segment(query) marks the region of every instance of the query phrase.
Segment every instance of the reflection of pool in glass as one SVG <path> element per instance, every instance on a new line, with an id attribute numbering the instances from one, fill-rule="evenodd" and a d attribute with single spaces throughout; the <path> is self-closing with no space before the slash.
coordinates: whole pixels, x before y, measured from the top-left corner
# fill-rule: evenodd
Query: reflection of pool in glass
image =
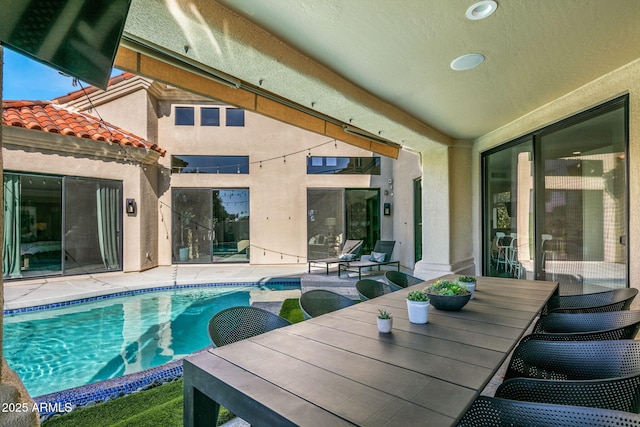
<path id="1" fill-rule="evenodd" d="M 4 316 L 4 356 L 10 365 L 20 376 L 31 396 L 37 396 L 149 369 L 189 355 L 210 345 L 207 329 L 208 322 L 212 315 L 227 307 L 250 304 L 252 295 L 299 289 L 299 285 L 260 285 L 262 286 L 218 286 L 148 292 L 130 296 L 105 299 L 64 308 L 45 310 L 33 313 Z M 281 300 L 275 294 L 271 300 Z"/>

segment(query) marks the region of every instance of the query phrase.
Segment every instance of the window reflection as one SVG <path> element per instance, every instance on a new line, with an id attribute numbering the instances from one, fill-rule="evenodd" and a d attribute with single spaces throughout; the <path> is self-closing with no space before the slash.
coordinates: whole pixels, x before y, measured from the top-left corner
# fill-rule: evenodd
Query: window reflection
<path id="1" fill-rule="evenodd" d="M 202 189 L 173 189 L 173 254 L 174 262 L 187 263 L 242 262 L 248 262 L 250 258 L 249 213 L 249 189 L 216 189 L 204 188 Z"/>

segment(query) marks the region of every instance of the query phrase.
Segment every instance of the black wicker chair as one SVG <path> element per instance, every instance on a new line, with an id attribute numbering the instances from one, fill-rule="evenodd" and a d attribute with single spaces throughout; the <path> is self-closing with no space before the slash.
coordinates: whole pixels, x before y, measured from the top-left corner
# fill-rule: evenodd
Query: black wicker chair
<path id="1" fill-rule="evenodd" d="M 633 300 L 638 293 L 638 289 L 632 288 L 624 288 L 594 293 L 574 295 L 556 295 L 552 296 L 542 310 L 542 316 L 552 312 L 575 313 L 587 313 L 628 310 Z"/>
<path id="2" fill-rule="evenodd" d="M 631 376 L 591 380 L 555 380 L 524 378 L 514 378 L 504 381 L 495 392 L 495 397 L 523 401 L 556 404 L 582 406 L 638 413 L 640 412 L 640 373 Z"/>
<path id="3" fill-rule="evenodd" d="M 534 327 L 533 333 L 522 338 L 520 342 L 524 342 L 532 340 L 559 341 L 592 341 L 634 339 L 640 329 L 640 311 L 632 310 L 622 311 L 594 313 L 551 313 L 540 318 Z"/>
<path id="4" fill-rule="evenodd" d="M 388 293 L 396 291 L 402 289 L 401 287 L 391 284 L 389 284 L 370 279 L 360 279 L 356 284 L 356 288 L 360 297 L 361 302 L 378 297 Z"/>
<path id="5" fill-rule="evenodd" d="M 393 270 L 385 271 L 385 277 L 387 281 L 390 285 L 394 285 L 403 288 L 425 282 L 424 280 L 410 275 L 405 273 Z"/>
<path id="6" fill-rule="evenodd" d="M 299 303 L 305 319 L 310 319 L 317 316 L 344 308 L 355 304 L 356 302 L 349 298 L 331 291 L 319 289 L 309 291 L 302 294 L 299 300 Z"/>
<path id="7" fill-rule="evenodd" d="M 505 427 L 510 426 L 529 427 L 552 426 L 556 427 L 597 426 L 601 427 L 616 426 L 635 427 L 640 426 L 640 415 L 626 412 L 577 406 L 559 405 L 510 400 L 493 397 L 479 396 L 459 422 L 458 427 Z"/>
<path id="8" fill-rule="evenodd" d="M 640 327 L 640 310 L 627 310 L 625 311 L 604 312 L 596 313 L 551 313 L 540 318 L 535 325 L 533 329 L 533 333 L 578 333 L 625 329 L 631 326 L 635 326 L 635 332 L 628 331 L 634 335 L 625 338 L 633 338 Z"/>
<path id="9" fill-rule="evenodd" d="M 593 341 L 616 340 L 623 340 L 634 339 L 638 333 L 640 326 L 640 319 L 633 319 L 634 315 L 619 319 L 619 324 L 609 329 L 604 329 L 599 331 L 583 332 L 562 332 L 550 333 L 546 332 L 538 333 L 534 333 L 524 336 L 520 341 L 521 343 L 534 340 L 543 341 Z M 568 314 L 568 316 L 575 316 L 579 314 Z M 624 313 L 614 311 L 613 313 Z M 601 314 L 599 313 L 590 313 L 593 314 Z"/>
<path id="10" fill-rule="evenodd" d="M 559 380 L 589 380 L 622 377 L 640 374 L 640 341 L 630 340 L 582 341 L 565 341 L 561 342 L 533 340 L 521 343 L 515 348 L 505 374 L 505 380 L 517 377 L 522 377 Z"/>
<path id="11" fill-rule="evenodd" d="M 286 326 L 292 324 L 287 320 L 273 313 L 256 307 L 246 306 L 238 306 L 225 309 L 219 312 L 212 317 L 209 322 L 208 327 L 209 336 L 214 347 L 220 347 L 241 340 L 262 334 L 271 330 Z"/>

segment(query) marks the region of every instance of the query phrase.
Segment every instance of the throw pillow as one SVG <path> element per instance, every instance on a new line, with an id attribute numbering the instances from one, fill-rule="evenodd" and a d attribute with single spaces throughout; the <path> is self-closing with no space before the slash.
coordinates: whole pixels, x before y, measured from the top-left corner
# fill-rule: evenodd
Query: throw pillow
<path id="1" fill-rule="evenodd" d="M 384 253 L 372 252 L 370 255 L 370 260 L 374 262 L 384 262 L 385 260 L 386 254 Z"/>

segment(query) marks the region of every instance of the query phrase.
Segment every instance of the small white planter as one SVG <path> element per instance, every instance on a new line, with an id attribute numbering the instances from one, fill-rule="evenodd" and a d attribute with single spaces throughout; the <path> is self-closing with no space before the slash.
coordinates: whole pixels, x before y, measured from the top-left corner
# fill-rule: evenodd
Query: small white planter
<path id="1" fill-rule="evenodd" d="M 411 323 L 420 324 L 426 324 L 428 321 L 428 313 L 430 304 L 429 301 L 413 301 L 407 300 L 407 304 L 409 320 Z"/>
<path id="2" fill-rule="evenodd" d="M 474 299 L 475 295 L 475 293 L 476 283 L 472 282 L 462 282 L 458 281 L 459 284 L 466 286 L 466 287 L 471 293 L 471 298 L 469 299 Z"/>
<path id="3" fill-rule="evenodd" d="M 377 324 L 379 332 L 384 333 L 390 333 L 392 328 L 393 319 L 392 318 L 388 319 L 383 319 L 377 318 Z"/>

